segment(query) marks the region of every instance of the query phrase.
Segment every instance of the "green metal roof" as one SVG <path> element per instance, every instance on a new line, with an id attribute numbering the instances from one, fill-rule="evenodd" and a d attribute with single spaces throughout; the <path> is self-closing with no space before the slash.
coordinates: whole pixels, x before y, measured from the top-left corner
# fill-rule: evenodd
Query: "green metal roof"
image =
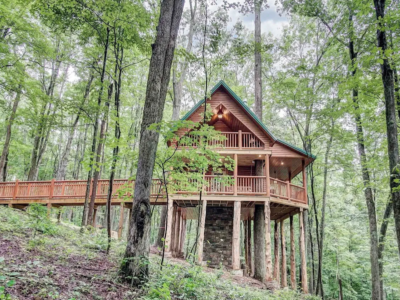
<path id="1" fill-rule="evenodd" d="M 317 157 L 302 149 L 280 139 L 276 138 L 254 113 L 243 101 L 236 93 L 232 91 L 228 85 L 222 80 L 221 80 L 212 88 L 211 93 L 212 95 L 219 87 L 223 86 L 228 92 L 240 105 L 245 111 L 249 113 L 254 120 L 258 123 L 273 140 L 274 142 L 278 142 L 284 144 L 284 145 L 309 157 L 314 159 Z M 189 112 L 187 112 L 181 120 L 185 120 L 199 108 L 205 101 L 205 99 L 200 100 Z"/>

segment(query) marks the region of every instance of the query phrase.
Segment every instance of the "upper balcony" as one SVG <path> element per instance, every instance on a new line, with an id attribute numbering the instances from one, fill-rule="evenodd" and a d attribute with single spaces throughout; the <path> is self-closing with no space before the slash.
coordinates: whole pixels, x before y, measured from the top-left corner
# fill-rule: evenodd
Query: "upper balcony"
<path id="1" fill-rule="evenodd" d="M 208 141 L 208 145 L 216 148 L 223 149 L 239 149 L 237 150 L 246 149 L 259 149 L 257 150 L 265 149 L 265 145 L 257 136 L 250 132 L 243 132 L 240 130 L 237 132 L 221 132 L 219 133 L 226 138 L 222 140 L 213 139 Z M 198 147 L 199 143 L 196 139 L 196 137 L 189 134 L 187 135 L 191 140 L 190 144 L 182 142 L 179 146 L 179 148 L 190 147 Z"/>

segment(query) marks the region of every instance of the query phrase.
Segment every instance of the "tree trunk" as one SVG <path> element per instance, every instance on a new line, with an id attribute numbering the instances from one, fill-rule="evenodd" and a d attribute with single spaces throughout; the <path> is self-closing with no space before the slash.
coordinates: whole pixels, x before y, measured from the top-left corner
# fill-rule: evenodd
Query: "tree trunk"
<path id="1" fill-rule="evenodd" d="M 390 65 L 389 60 L 386 55 L 386 50 L 388 50 L 386 32 L 384 31 L 385 25 L 385 0 L 374 0 L 376 16 L 378 21 L 377 38 L 377 43 L 383 57 L 383 62 L 381 63 L 382 79 L 384 90 L 386 117 L 387 136 L 388 144 L 389 168 L 390 168 L 390 185 L 395 223 L 395 229 L 397 237 L 398 249 L 400 255 L 400 193 L 397 189 L 400 184 L 395 181 L 398 181 L 399 175 L 398 165 L 399 161 L 399 151 L 397 129 L 396 110 L 396 106 L 394 92 L 394 87 L 393 72 Z"/>
<path id="2" fill-rule="evenodd" d="M 262 67 L 261 52 L 261 10 L 262 0 L 254 0 L 255 16 L 255 65 L 254 69 L 255 73 L 255 96 L 254 111 L 257 117 L 262 121 L 263 116 L 262 109 L 262 78 L 261 71 Z"/>
<path id="3" fill-rule="evenodd" d="M 86 101 L 89 95 L 90 89 L 93 79 L 93 74 L 91 73 L 88 80 L 83 98 L 78 109 L 78 112 L 73 123 L 68 136 L 66 145 L 63 152 L 60 156 L 59 164 L 57 169 L 56 178 L 58 180 L 65 180 L 66 176 L 66 171 L 68 163 L 69 154 L 71 149 L 72 142 L 75 134 L 76 128 L 80 118 L 82 110 L 82 108 Z"/>
<path id="4" fill-rule="evenodd" d="M 0 159 L 0 182 L 1 180 L 5 181 L 6 175 L 6 166 L 9 149 L 11 138 L 12 131 L 12 127 L 16 114 L 16 113 L 21 96 L 21 86 L 19 86 L 18 89 L 15 99 L 14 98 L 11 114 L 7 122 L 6 134 L 3 148 L 2 153 Z"/>
<path id="5" fill-rule="evenodd" d="M 375 203 L 370 181 L 370 173 L 368 167 L 368 162 L 365 149 L 364 136 L 361 115 L 359 108 L 358 97 L 358 88 L 355 87 L 352 94 L 355 118 L 357 137 L 357 143 L 361 166 L 364 189 L 364 193 L 367 206 L 369 223 L 370 243 L 371 280 L 372 290 L 372 299 L 381 299 L 380 290 L 379 261 L 378 256 L 378 238 Z M 351 72 L 353 79 L 356 80 L 357 71 L 356 64 L 357 54 L 354 49 L 354 44 L 351 36 L 349 43 L 349 51 L 352 69 Z M 352 27 L 352 16 L 350 13 L 350 22 Z"/>
<path id="6" fill-rule="evenodd" d="M 101 84 L 97 102 L 96 115 L 94 122 L 93 134 L 91 152 L 92 157 L 91 160 L 90 169 L 88 172 L 87 182 L 85 195 L 85 199 L 83 211 L 82 222 L 81 226 L 87 226 L 88 222 L 90 219 L 88 215 L 90 210 L 89 207 L 89 199 L 91 190 L 93 170 L 94 166 L 95 158 L 95 154 L 97 141 L 98 127 L 99 120 L 98 120 L 100 112 L 103 90 L 104 79 L 106 71 L 107 59 L 109 44 L 110 29 L 111 28 L 107 27 L 107 32 L 104 50 L 102 68 L 100 79 L 100 84 Z"/>
<path id="7" fill-rule="evenodd" d="M 150 189 L 152 178 L 159 135 L 157 131 L 152 131 L 148 128 L 151 124 L 160 122 L 163 115 L 164 107 L 170 76 L 171 67 L 174 54 L 176 40 L 183 9 L 184 1 L 180 0 L 164 0 L 161 4 L 161 8 L 155 43 L 152 46 L 152 56 L 150 62 L 146 93 L 146 97 L 142 120 L 139 150 L 138 166 L 135 186 L 133 206 L 127 245 L 124 257 L 124 262 L 121 266 L 120 273 L 124 281 L 130 282 L 137 287 L 147 280 L 148 276 L 148 259 L 149 253 L 151 217 L 150 202 Z"/>

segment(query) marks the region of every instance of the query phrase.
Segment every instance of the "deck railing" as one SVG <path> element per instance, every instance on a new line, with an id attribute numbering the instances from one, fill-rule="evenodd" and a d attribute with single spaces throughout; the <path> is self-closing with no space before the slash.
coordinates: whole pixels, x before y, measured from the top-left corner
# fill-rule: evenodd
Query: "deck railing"
<path id="1" fill-rule="evenodd" d="M 208 140 L 208 145 L 213 146 L 217 148 L 227 148 L 236 149 L 247 148 L 245 149 L 252 148 L 264 148 L 264 143 L 257 137 L 252 133 L 248 132 L 244 132 L 238 131 L 240 132 L 220 132 L 221 135 L 225 137 L 225 140 L 220 140 L 214 139 Z M 195 147 L 199 146 L 199 138 L 193 135 L 188 134 L 186 139 L 180 143 L 180 147 Z"/>
<path id="2" fill-rule="evenodd" d="M 56 199 L 81 199 L 85 197 L 86 189 L 86 180 L 73 180 L 59 181 L 53 180 L 51 181 L 30 181 L 0 182 L 0 205 L 2 200 L 35 199 L 39 200 Z M 208 194 L 223 195 L 267 195 L 267 183 L 266 176 L 237 176 L 236 189 L 234 176 L 205 175 L 204 191 Z M 307 201 L 304 187 L 299 186 L 274 178 L 270 178 L 270 195 L 273 197 L 306 204 Z M 115 179 L 113 186 L 113 198 L 122 198 L 125 196 L 131 197 L 135 186 L 135 182 L 123 179 Z M 109 184 L 109 180 L 99 180 L 96 192 L 96 198 L 105 199 L 108 193 Z M 201 189 L 200 187 L 189 189 L 188 185 L 192 186 L 201 183 L 187 181 L 188 183 L 182 184 L 176 193 L 184 194 L 195 193 Z M 160 179 L 153 179 L 151 187 L 151 196 L 164 195 L 164 191 Z"/>

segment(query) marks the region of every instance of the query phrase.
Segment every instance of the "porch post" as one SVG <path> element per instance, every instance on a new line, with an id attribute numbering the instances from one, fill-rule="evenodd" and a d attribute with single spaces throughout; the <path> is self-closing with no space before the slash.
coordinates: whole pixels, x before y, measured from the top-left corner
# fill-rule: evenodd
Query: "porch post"
<path id="1" fill-rule="evenodd" d="M 293 290 L 296 290 L 296 273 L 295 254 L 295 249 L 294 230 L 293 221 L 293 217 L 291 214 L 290 219 L 290 264 L 291 286 Z"/>
<path id="2" fill-rule="evenodd" d="M 285 241 L 284 224 L 284 220 L 282 220 L 280 225 L 281 237 L 280 235 L 281 241 L 281 287 L 283 288 L 287 287 L 287 276 L 286 272 L 287 268 L 286 257 L 286 245 Z"/>
<path id="3" fill-rule="evenodd" d="M 271 236 L 270 215 L 270 204 L 268 199 L 267 201 L 265 201 L 264 211 L 265 217 L 265 233 L 266 261 L 266 280 L 271 282 L 272 278 L 272 268 L 271 247 Z"/>
<path id="4" fill-rule="evenodd" d="M 244 235 L 244 246 L 245 266 L 246 264 L 245 272 L 248 276 L 249 274 L 249 265 L 248 248 L 248 221 L 247 219 L 243 221 L 244 229 L 243 227 Z"/>
<path id="5" fill-rule="evenodd" d="M 47 216 L 50 217 L 52 205 L 49 201 L 49 203 L 47 203 Z"/>
<path id="6" fill-rule="evenodd" d="M 235 164 L 234 169 L 234 196 L 237 196 L 237 192 L 238 178 L 237 179 L 238 173 L 238 156 L 236 152 L 234 155 Z"/>
<path id="7" fill-rule="evenodd" d="M 182 216 L 182 223 L 181 236 L 180 251 L 179 249 L 180 255 L 180 256 L 184 256 L 184 245 L 186 234 L 186 218 L 183 218 Z"/>
<path id="8" fill-rule="evenodd" d="M 270 197 L 270 180 L 269 163 L 269 157 L 268 153 L 265 157 L 265 168 L 266 184 L 266 196 L 269 197 Z"/>
<path id="9" fill-rule="evenodd" d="M 252 241 L 252 237 L 251 218 L 251 214 L 249 214 L 248 221 L 248 225 L 247 230 L 248 228 L 247 234 L 248 232 L 247 239 L 248 258 L 248 265 L 249 273 L 251 276 L 254 272 L 254 265 L 252 261 Z"/>
<path id="10" fill-rule="evenodd" d="M 279 284 L 280 279 L 279 264 L 279 223 L 275 221 L 274 232 L 274 271 L 273 276 L 275 281 L 276 280 Z"/>
<path id="11" fill-rule="evenodd" d="M 167 217 L 166 222 L 167 222 L 165 239 L 164 243 L 165 247 L 165 250 L 163 251 L 170 253 L 171 251 L 171 244 L 172 232 L 173 212 L 173 201 L 170 197 L 168 200 L 167 206 L 168 205 L 167 213 Z M 163 224 L 161 224 L 161 226 L 166 226 Z"/>
<path id="12" fill-rule="evenodd" d="M 201 217 L 199 227 L 199 236 L 197 246 L 197 251 L 198 255 L 197 256 L 197 260 L 198 264 L 202 265 L 203 261 L 203 248 L 204 240 L 205 222 L 206 216 L 207 200 L 203 199 L 202 201 L 203 203 L 202 204 Z"/>
<path id="13" fill-rule="evenodd" d="M 118 239 L 121 239 L 122 235 L 123 224 L 124 218 L 124 202 L 121 202 L 120 207 L 120 215 L 118 229 Z M 93 224 L 94 222 L 94 217 L 93 219 Z"/>
<path id="14" fill-rule="evenodd" d="M 305 162 L 306 161 L 302 160 L 302 174 L 304 193 L 304 202 L 306 203 L 308 202 L 307 195 L 307 175 L 305 166 Z"/>
<path id="15" fill-rule="evenodd" d="M 97 210 L 97 206 L 94 207 L 93 216 L 93 227 L 96 228 L 96 220 Z"/>
<path id="16" fill-rule="evenodd" d="M 307 269 L 306 265 L 305 244 L 305 234 L 304 229 L 303 214 L 303 210 L 301 207 L 299 217 L 300 237 L 300 244 L 301 264 L 301 271 L 302 287 L 303 293 L 308 293 L 308 286 Z"/>
<path id="17" fill-rule="evenodd" d="M 234 204 L 233 226 L 233 230 L 232 249 L 232 269 L 237 271 L 240 270 L 240 226 L 241 206 L 241 202 L 239 201 L 235 201 Z"/>

